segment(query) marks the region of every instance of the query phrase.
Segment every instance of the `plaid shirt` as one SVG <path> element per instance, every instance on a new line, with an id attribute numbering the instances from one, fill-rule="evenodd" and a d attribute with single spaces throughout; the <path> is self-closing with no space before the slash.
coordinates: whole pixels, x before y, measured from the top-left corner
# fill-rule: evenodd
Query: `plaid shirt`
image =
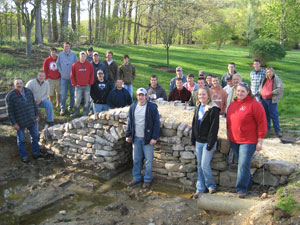
<path id="1" fill-rule="evenodd" d="M 24 97 L 19 91 L 15 89 L 9 92 L 6 98 L 6 101 L 9 118 L 12 125 L 18 124 L 21 128 L 28 128 L 32 126 L 36 123 L 36 118 L 38 115 L 38 108 L 34 99 L 33 93 L 29 89 L 24 87 Z"/>
<path id="2" fill-rule="evenodd" d="M 259 96 L 259 88 L 262 82 L 264 81 L 265 77 L 265 70 L 261 69 L 258 71 L 254 71 L 256 70 L 251 71 L 250 75 L 251 85 L 251 90 L 253 95 L 255 96 Z"/>

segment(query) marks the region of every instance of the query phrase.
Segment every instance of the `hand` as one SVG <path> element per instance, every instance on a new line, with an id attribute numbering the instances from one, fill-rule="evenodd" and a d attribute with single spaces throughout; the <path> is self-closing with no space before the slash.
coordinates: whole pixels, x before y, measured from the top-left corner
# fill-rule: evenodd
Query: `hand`
<path id="1" fill-rule="evenodd" d="M 37 123 L 38 122 L 40 121 L 40 117 L 38 115 L 36 118 Z"/>
<path id="2" fill-rule="evenodd" d="M 261 151 L 262 149 L 262 142 L 258 142 L 256 146 L 256 151 Z"/>
<path id="3" fill-rule="evenodd" d="M 155 145 L 157 142 L 157 140 L 151 139 L 150 142 L 151 145 Z"/>
<path id="4" fill-rule="evenodd" d="M 38 106 L 41 102 L 41 100 L 37 100 L 36 103 Z"/>
<path id="5" fill-rule="evenodd" d="M 18 124 L 17 123 L 13 125 L 13 126 L 15 130 L 19 130 L 20 128 Z"/>
<path id="6" fill-rule="evenodd" d="M 133 140 L 129 137 L 126 137 L 126 142 L 131 143 L 132 141 Z"/>

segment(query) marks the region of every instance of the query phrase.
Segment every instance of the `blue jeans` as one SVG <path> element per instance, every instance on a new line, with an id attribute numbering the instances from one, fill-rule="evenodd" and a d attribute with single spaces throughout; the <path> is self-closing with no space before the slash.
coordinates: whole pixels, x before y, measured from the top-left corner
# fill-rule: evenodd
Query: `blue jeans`
<path id="1" fill-rule="evenodd" d="M 47 99 L 43 100 L 38 106 L 40 108 L 44 108 L 46 111 L 47 118 L 47 122 L 53 122 L 53 111 L 52 102 Z"/>
<path id="2" fill-rule="evenodd" d="M 105 111 L 109 110 L 109 106 L 106 104 L 100 104 L 92 103 L 93 108 L 93 112 L 96 113 L 103 111 Z"/>
<path id="3" fill-rule="evenodd" d="M 60 92 L 61 96 L 60 108 L 61 110 L 65 110 L 66 107 L 65 107 L 67 96 L 68 87 L 70 90 L 70 97 L 69 108 L 73 108 L 74 104 L 74 93 L 75 87 L 71 85 L 71 80 L 66 80 L 61 78 L 61 88 Z"/>
<path id="4" fill-rule="evenodd" d="M 26 129 L 28 129 L 31 137 L 32 151 L 34 155 L 39 155 L 40 153 L 40 147 L 38 141 L 39 141 L 39 137 L 38 126 L 37 121 L 34 125 Z M 27 156 L 27 155 L 25 147 L 25 128 L 20 128 L 17 132 L 17 143 L 19 150 L 20 157 L 23 158 Z"/>
<path id="5" fill-rule="evenodd" d="M 79 115 L 80 113 L 80 107 L 82 96 L 83 94 L 84 100 L 84 107 L 83 116 L 87 116 L 89 111 L 89 104 L 90 90 L 90 86 L 86 85 L 88 86 L 76 86 L 75 89 L 75 111 L 75 115 Z"/>
<path id="6" fill-rule="evenodd" d="M 145 157 L 145 169 L 144 182 L 149 182 L 149 184 L 152 180 L 152 173 L 153 157 L 153 153 L 154 145 L 148 144 L 149 145 L 144 145 L 144 138 L 135 137 L 134 139 L 133 148 L 133 167 L 132 171 L 133 179 L 136 181 L 140 181 L 142 180 L 142 176 L 141 172 L 143 164 L 143 157 Z"/>
<path id="7" fill-rule="evenodd" d="M 129 93 L 131 97 L 132 99 L 133 97 L 133 89 L 132 85 L 129 85 L 123 84 L 123 86 Z"/>
<path id="8" fill-rule="evenodd" d="M 197 192 L 198 192 L 202 193 L 206 191 L 206 189 L 216 189 L 216 185 L 215 181 L 213 177 L 212 170 L 210 165 L 216 146 L 217 142 L 209 152 L 207 149 L 207 143 L 204 143 L 196 142 L 196 148 L 197 166 L 198 176 L 196 186 Z"/>
<path id="9" fill-rule="evenodd" d="M 251 187 L 252 186 L 251 173 L 250 168 L 251 170 L 251 163 L 252 157 L 256 149 L 256 144 L 239 144 L 232 142 L 230 142 L 231 149 L 232 149 L 234 154 L 238 161 L 238 171 L 237 176 L 236 189 L 237 193 L 247 193 L 248 191 Z"/>
<path id="10" fill-rule="evenodd" d="M 278 112 L 277 103 L 272 103 L 272 100 L 270 99 L 262 99 L 262 103 L 265 110 L 266 115 L 267 119 L 268 130 L 270 130 L 271 126 L 271 118 L 273 122 L 273 125 L 275 132 L 281 132 L 279 120 L 279 116 Z"/>

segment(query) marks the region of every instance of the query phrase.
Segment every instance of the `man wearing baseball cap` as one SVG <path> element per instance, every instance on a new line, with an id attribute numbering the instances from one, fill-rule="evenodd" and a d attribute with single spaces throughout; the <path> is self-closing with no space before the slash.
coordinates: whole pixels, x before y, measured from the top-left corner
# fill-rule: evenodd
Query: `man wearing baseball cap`
<path id="1" fill-rule="evenodd" d="M 102 70 L 104 74 L 104 80 L 107 81 L 107 71 L 106 67 L 100 59 L 99 53 L 98 52 L 94 52 L 93 55 L 93 59 L 92 63 L 94 70 L 94 81 L 97 81 L 97 71 Z"/>
<path id="2" fill-rule="evenodd" d="M 152 180 L 153 151 L 154 147 L 159 137 L 160 131 L 160 120 L 157 105 L 147 100 L 147 92 L 145 88 L 138 88 L 136 92 L 137 101 L 130 106 L 128 120 L 126 130 L 126 141 L 133 144 L 133 167 L 132 171 L 133 179 L 129 182 L 128 186 L 134 186 L 144 181 L 143 188 L 146 189 L 150 187 Z M 141 171 L 143 166 L 143 158 L 145 158 L 145 173 L 143 177 Z"/>
<path id="3" fill-rule="evenodd" d="M 86 60 L 91 63 L 93 60 L 93 47 L 90 46 L 87 51 L 87 56 Z"/>
<path id="4" fill-rule="evenodd" d="M 176 87 L 176 80 L 177 78 L 181 78 L 183 81 L 184 84 L 187 81 L 185 75 L 183 75 L 183 71 L 182 67 L 178 66 L 177 68 L 176 66 L 176 75 L 175 77 L 171 79 L 170 83 L 170 87 L 169 92 L 173 91 Z"/>

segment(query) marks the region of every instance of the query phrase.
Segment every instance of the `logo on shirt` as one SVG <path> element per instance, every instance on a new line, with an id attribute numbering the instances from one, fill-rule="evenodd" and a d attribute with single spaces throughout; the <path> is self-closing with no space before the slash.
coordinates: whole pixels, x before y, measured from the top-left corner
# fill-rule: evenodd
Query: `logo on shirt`
<path id="1" fill-rule="evenodd" d="M 246 106 L 242 106 L 241 108 L 240 106 L 240 111 L 242 111 L 246 110 Z"/>
<path id="2" fill-rule="evenodd" d="M 104 90 L 106 86 L 106 84 L 104 83 L 100 83 L 99 82 L 98 87 L 100 90 Z"/>
<path id="3" fill-rule="evenodd" d="M 57 66 L 56 62 L 50 62 L 49 67 L 50 70 L 55 71 L 57 70 Z"/>
<path id="4" fill-rule="evenodd" d="M 87 71 L 85 70 L 87 69 L 83 66 L 81 66 L 79 70 L 81 72 Z"/>

